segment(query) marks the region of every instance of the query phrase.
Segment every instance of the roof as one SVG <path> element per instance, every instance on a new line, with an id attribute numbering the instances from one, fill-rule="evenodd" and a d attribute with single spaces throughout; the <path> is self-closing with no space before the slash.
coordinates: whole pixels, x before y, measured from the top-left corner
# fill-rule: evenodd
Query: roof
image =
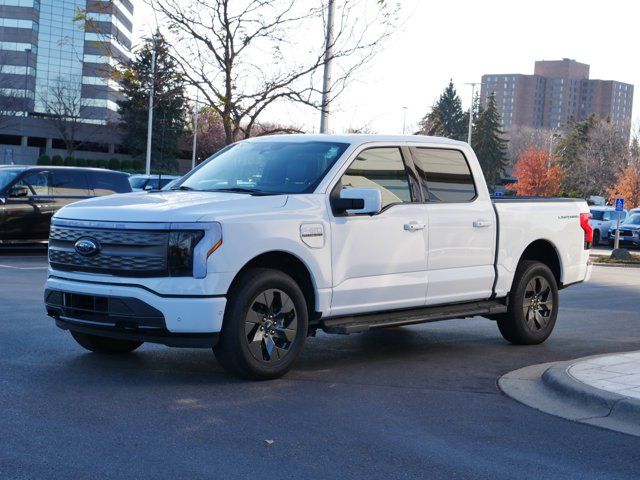
<path id="1" fill-rule="evenodd" d="M 389 135 L 367 134 L 344 134 L 340 135 L 332 134 L 287 134 L 285 135 L 278 135 L 254 137 L 247 140 L 257 142 L 279 140 L 299 142 L 318 141 L 354 144 L 362 144 L 374 142 L 394 142 L 430 143 L 439 143 L 449 145 L 467 146 L 467 143 L 442 137 L 427 136 L 419 135 Z"/>
<path id="2" fill-rule="evenodd" d="M 48 169 L 48 168 L 60 170 L 65 169 L 71 170 L 94 171 L 111 174 L 118 174 L 130 176 L 125 172 L 118 171 L 107 169 L 102 168 L 84 167 L 64 166 L 44 165 L 0 165 L 0 168 L 7 168 L 18 169 L 22 171 L 33 169 Z"/>

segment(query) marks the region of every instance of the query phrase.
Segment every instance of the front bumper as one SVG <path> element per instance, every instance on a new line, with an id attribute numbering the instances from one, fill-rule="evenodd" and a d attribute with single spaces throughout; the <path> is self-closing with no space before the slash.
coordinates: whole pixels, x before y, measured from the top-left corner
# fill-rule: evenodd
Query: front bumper
<path id="1" fill-rule="evenodd" d="M 195 296 L 161 295 L 139 286 L 131 285 L 119 285 L 95 282 L 76 281 L 50 275 L 45 286 L 45 302 L 49 314 L 54 317 L 62 328 L 80 326 L 87 328 L 108 329 L 112 331 L 157 334 L 161 337 L 192 335 L 205 335 L 214 336 L 221 331 L 226 303 L 226 298 L 222 296 Z M 150 335 L 147 341 L 154 342 Z M 155 343 L 166 343 L 164 340 Z"/>

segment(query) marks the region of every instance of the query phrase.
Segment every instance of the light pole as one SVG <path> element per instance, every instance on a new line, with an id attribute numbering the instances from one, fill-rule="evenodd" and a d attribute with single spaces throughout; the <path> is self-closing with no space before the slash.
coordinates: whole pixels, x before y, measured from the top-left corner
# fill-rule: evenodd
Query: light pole
<path id="1" fill-rule="evenodd" d="M 327 24 L 325 50 L 324 55 L 324 68 L 321 113 L 320 133 L 328 133 L 329 117 L 329 111 L 331 75 L 331 69 L 333 58 L 333 49 L 334 37 L 333 32 L 334 26 L 335 4 L 335 0 L 329 0 L 328 3 Z"/>
<path id="2" fill-rule="evenodd" d="M 194 116 L 194 134 L 193 138 L 192 157 L 192 171 L 195 167 L 196 161 L 197 139 L 198 132 L 199 110 L 199 90 L 196 93 L 196 98 Z"/>
<path id="3" fill-rule="evenodd" d="M 464 83 L 471 86 L 471 100 L 469 108 L 468 134 L 467 143 L 471 145 L 472 136 L 473 116 L 473 107 L 475 96 L 475 89 L 476 85 L 484 85 L 479 82 L 473 82 L 471 83 Z"/>
<path id="4" fill-rule="evenodd" d="M 152 138 L 153 116 L 155 85 L 155 77 L 157 40 L 155 34 L 153 37 L 153 46 L 151 64 L 151 80 L 149 100 L 148 126 L 147 133 L 146 167 L 145 171 L 148 176 L 151 172 L 151 156 Z"/>
<path id="5" fill-rule="evenodd" d="M 405 135 L 406 119 L 406 114 L 408 107 L 404 106 L 403 109 L 403 119 L 402 134 Z"/>

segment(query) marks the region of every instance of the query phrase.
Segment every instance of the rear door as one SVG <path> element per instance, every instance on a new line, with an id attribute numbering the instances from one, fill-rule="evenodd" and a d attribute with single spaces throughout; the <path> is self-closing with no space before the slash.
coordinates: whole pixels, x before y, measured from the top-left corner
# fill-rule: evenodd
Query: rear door
<path id="1" fill-rule="evenodd" d="M 52 191 L 55 203 L 52 213 L 71 203 L 84 199 L 89 198 L 90 194 L 87 176 L 84 170 L 60 168 L 61 169 L 53 169 L 51 173 L 52 177 Z"/>
<path id="2" fill-rule="evenodd" d="M 54 201 L 51 195 L 50 172 L 41 170 L 29 170 L 20 177 L 13 186 L 25 186 L 29 192 L 26 197 L 14 198 L 5 198 L 4 238 L 9 241 L 41 241 L 47 239 L 50 219 Z"/>
<path id="3" fill-rule="evenodd" d="M 428 236 L 428 271 L 429 285 L 427 295 L 427 304 L 432 305 L 490 298 L 493 286 L 496 233 L 496 221 L 493 206 L 483 181 L 475 182 L 469 162 L 461 150 L 445 148 L 412 147 L 411 151 L 417 174 L 421 181 L 429 223 Z"/>
<path id="4" fill-rule="evenodd" d="M 416 202 L 416 183 L 410 177 L 411 173 L 405 163 L 408 150 L 395 146 L 366 148 L 358 153 L 331 192 L 336 195 L 340 189 L 357 188 L 375 188 L 381 191 L 383 211 L 374 215 L 348 215 L 333 217 L 331 228 L 333 278 L 332 315 L 420 306 L 424 305 L 427 287 L 425 233 L 427 221 L 424 205 Z"/>

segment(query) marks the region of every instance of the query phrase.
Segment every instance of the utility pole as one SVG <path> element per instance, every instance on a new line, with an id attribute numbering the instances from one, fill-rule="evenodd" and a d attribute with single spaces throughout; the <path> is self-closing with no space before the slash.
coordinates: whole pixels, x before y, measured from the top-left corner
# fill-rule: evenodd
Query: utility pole
<path id="1" fill-rule="evenodd" d="M 199 90 L 196 93 L 196 98 L 194 116 L 194 134 L 193 138 L 192 157 L 192 171 L 195 167 L 196 163 L 197 137 L 198 133 L 199 109 Z"/>
<path id="2" fill-rule="evenodd" d="M 408 107 L 404 106 L 403 109 L 403 119 L 402 134 L 405 135 L 406 125 L 406 114 Z"/>
<path id="3" fill-rule="evenodd" d="M 324 68 L 321 113 L 320 133 L 328 133 L 329 119 L 329 112 L 331 76 L 331 69 L 333 58 L 334 28 L 335 0 L 329 0 L 328 3 L 327 26 L 324 61 Z"/>
<path id="4" fill-rule="evenodd" d="M 471 100 L 469 108 L 468 136 L 467 141 L 468 144 L 471 145 L 472 136 L 473 116 L 473 106 L 475 98 L 475 85 L 482 85 L 482 83 L 476 82 L 471 83 L 464 83 L 471 86 Z"/>
<path id="5" fill-rule="evenodd" d="M 146 169 L 145 170 L 147 175 L 150 175 L 151 171 L 151 156 L 152 138 L 153 116 L 155 85 L 156 56 L 157 46 L 157 39 L 155 35 L 153 37 L 153 47 L 151 65 L 151 81 L 149 101 L 148 126 L 147 131 Z"/>

